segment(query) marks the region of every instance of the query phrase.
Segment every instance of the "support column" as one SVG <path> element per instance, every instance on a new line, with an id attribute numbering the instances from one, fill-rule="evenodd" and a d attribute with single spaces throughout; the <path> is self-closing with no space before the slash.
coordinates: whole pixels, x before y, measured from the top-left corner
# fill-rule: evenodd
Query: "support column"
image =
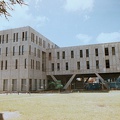
<path id="1" fill-rule="evenodd" d="M 29 79 L 26 79 L 26 92 L 29 92 Z"/>
<path id="2" fill-rule="evenodd" d="M 58 80 L 52 75 L 50 75 L 55 82 Z"/>
<path id="3" fill-rule="evenodd" d="M 19 78 L 17 78 L 17 91 L 20 92 L 21 90 L 21 79 Z"/>
<path id="4" fill-rule="evenodd" d="M 108 89 L 110 88 L 108 86 L 102 77 L 97 73 L 95 73 L 97 77 L 101 80 L 102 84 L 103 85 Z"/>
<path id="5" fill-rule="evenodd" d="M 11 92 L 12 92 L 12 79 L 7 79 L 7 88 L 8 90 L 6 91 Z"/>
<path id="6" fill-rule="evenodd" d="M 71 83 L 76 75 L 77 74 L 73 74 L 72 76 L 66 84 L 63 89 L 67 89 L 68 87 Z"/>

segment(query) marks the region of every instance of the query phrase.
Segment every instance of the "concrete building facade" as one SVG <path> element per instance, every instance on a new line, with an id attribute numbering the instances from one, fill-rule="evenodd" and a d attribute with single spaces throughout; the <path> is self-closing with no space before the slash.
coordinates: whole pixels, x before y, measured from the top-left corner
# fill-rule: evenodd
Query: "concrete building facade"
<path id="1" fill-rule="evenodd" d="M 0 31 L 0 91 L 20 91 L 18 92 L 27 91 L 33 91 L 47 89 L 49 81 L 54 80 L 61 80 L 63 85 L 64 85 L 64 89 L 73 88 L 82 88 L 84 79 L 91 77 L 97 77 L 111 80 L 112 81 L 118 77 L 120 73 L 120 42 L 108 43 L 103 44 L 87 45 L 81 46 L 67 47 L 61 48 L 33 29 L 29 27 L 25 27 L 19 28 Z M 76 81 L 77 77 L 81 79 L 81 81 Z"/>
<path id="2" fill-rule="evenodd" d="M 30 27 L 24 27 L 20 28 L 12 29 L 0 31 L 0 91 L 33 91 L 41 89 L 45 89 L 47 88 L 46 73 L 46 49 L 51 48 L 56 48 L 57 46 L 45 37 Z"/>
<path id="3" fill-rule="evenodd" d="M 102 44 L 88 45 L 72 47 L 59 48 L 51 49 L 47 49 L 48 62 L 47 63 L 48 68 L 47 69 L 47 73 L 48 80 L 53 79 L 52 75 L 53 76 L 57 79 L 63 80 L 62 81 L 62 85 L 63 83 L 65 90 L 68 86 L 71 88 L 80 88 L 80 81 L 75 80 L 78 78 L 79 78 L 83 79 L 91 77 L 99 77 L 101 80 L 101 77 L 107 80 L 113 81 L 119 76 L 120 72 L 120 43 L 118 42 L 116 43 L 108 43 Z M 83 82 L 82 81 L 81 86 L 83 86 Z M 71 86 L 74 85 L 73 87 Z"/>

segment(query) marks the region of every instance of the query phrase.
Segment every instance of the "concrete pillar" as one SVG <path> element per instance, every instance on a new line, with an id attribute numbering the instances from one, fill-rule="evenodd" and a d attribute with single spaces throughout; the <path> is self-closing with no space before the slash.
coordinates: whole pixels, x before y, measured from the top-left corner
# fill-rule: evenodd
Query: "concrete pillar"
<path id="1" fill-rule="evenodd" d="M 56 83 L 57 79 L 52 75 L 51 76 L 52 78 Z"/>
<path id="2" fill-rule="evenodd" d="M 71 83 L 76 75 L 77 74 L 73 74 L 69 80 L 66 84 L 63 89 L 67 89 L 68 87 Z"/>
<path id="3" fill-rule="evenodd" d="M 17 91 L 20 92 L 21 90 L 21 79 L 19 77 L 17 80 Z"/>
<path id="4" fill-rule="evenodd" d="M 97 77 L 101 80 L 103 86 L 105 86 L 108 90 L 109 88 L 107 84 L 101 76 L 97 73 L 95 73 Z M 102 89 L 103 89 L 103 88 L 102 87 Z"/>
<path id="5" fill-rule="evenodd" d="M 26 92 L 30 91 L 29 90 L 29 79 L 26 79 Z"/>
<path id="6" fill-rule="evenodd" d="M 12 92 L 12 79 L 8 79 L 8 92 Z"/>

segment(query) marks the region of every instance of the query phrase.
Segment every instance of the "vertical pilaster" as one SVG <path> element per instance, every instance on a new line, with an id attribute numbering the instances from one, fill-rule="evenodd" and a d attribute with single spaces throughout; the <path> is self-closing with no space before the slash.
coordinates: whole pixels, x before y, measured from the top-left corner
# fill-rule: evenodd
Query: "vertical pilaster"
<path id="1" fill-rule="evenodd" d="M 26 92 L 29 92 L 29 79 L 26 79 Z"/>

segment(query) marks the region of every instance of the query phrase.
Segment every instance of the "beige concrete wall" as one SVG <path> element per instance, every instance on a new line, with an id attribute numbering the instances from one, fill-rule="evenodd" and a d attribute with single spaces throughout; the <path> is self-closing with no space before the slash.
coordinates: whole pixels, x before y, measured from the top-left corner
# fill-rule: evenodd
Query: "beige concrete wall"
<path id="1" fill-rule="evenodd" d="M 75 74 L 79 74 L 96 73 L 94 72 L 103 73 L 108 73 L 119 72 L 120 70 L 120 53 L 119 55 L 120 47 L 120 43 L 107 43 L 105 44 L 87 45 L 84 46 L 68 47 L 56 49 L 47 50 L 47 67 L 48 65 L 47 71 L 47 75 L 52 75 L 50 74 L 57 75 L 72 74 L 77 73 Z M 105 60 L 109 60 L 110 64 L 110 68 L 106 68 L 105 61 Z M 103 50 L 107 47 L 109 50 L 109 56 L 105 56 L 105 50 Z M 86 61 L 89 61 L 90 65 L 90 69 L 87 69 L 86 66 Z M 65 70 L 65 63 L 68 62 L 69 66 L 69 70 Z M 100 61 L 99 62 L 99 69 L 96 69 L 96 60 Z M 80 70 L 77 70 L 77 62 L 80 61 Z M 62 59 L 62 52 L 65 51 L 65 55 L 66 53 L 65 59 Z M 89 49 L 89 57 L 86 57 L 86 49 Z M 50 70 L 52 69 L 51 66 L 52 63 L 54 63 L 55 69 L 54 71 Z M 60 71 L 57 71 L 57 63 L 60 63 Z M 115 49 L 115 55 L 112 55 L 112 47 L 116 48 Z M 84 51 L 83 52 L 83 58 L 80 58 L 80 50 Z M 71 51 L 74 51 L 74 58 L 71 58 Z M 98 50 L 98 56 L 95 55 L 95 51 L 96 47 Z M 60 59 L 57 59 L 57 52 L 61 53 L 60 54 Z M 49 53 L 51 53 L 52 58 L 49 61 Z"/>
<path id="2" fill-rule="evenodd" d="M 1 51 L 0 58 L 0 91 L 3 91 L 4 81 L 6 78 L 8 81 L 8 87 L 7 91 L 12 91 L 12 80 L 15 79 L 17 80 L 17 91 L 21 91 L 22 83 L 21 84 L 23 78 L 24 79 L 26 80 L 23 91 L 28 91 L 29 89 L 29 80 L 32 79 L 32 90 L 39 90 L 39 88 L 44 89 L 47 87 L 46 73 L 44 72 L 43 74 L 42 69 L 42 52 L 43 50 L 46 54 L 46 49 L 49 48 L 55 48 L 56 46 L 55 44 L 39 33 L 30 27 L 21 27 L 23 28 L 18 28 L 6 30 L 0 31 L 0 35 L 3 37 L 4 34 L 4 43 L 1 43 L 0 46 Z M 13 42 L 14 37 L 13 36 L 14 33 L 18 33 L 18 41 Z M 27 40 L 23 39 L 22 38 L 22 32 L 26 32 L 27 30 Z M 36 61 L 39 61 L 40 63 L 40 68 L 38 71 L 38 67 L 36 70 Z M 34 69 L 32 68 L 31 70 L 31 59 L 34 60 Z M 18 61 L 18 67 L 19 68 L 15 69 L 15 64 L 16 58 Z M 34 35 L 34 41 L 35 42 L 31 41 L 31 33 L 35 34 Z M 31 44 L 31 56 L 29 53 L 29 47 Z M 5 62 L 7 59 L 7 68 L 5 71 Z M 3 61 L 3 70 L 1 70 L 1 61 Z M 43 39 L 42 40 L 42 44 L 39 44 L 39 38 Z M 38 53 L 37 52 L 38 48 L 40 51 L 40 57 L 38 57 Z M 8 43 L 6 43 L 6 36 L 8 33 Z M 13 54 L 13 45 L 15 48 L 15 53 L 13 57 Z M 21 53 L 19 56 L 19 46 L 21 46 Z M 22 46 L 24 46 L 24 52 L 22 56 L 22 53 Z M 8 47 L 8 53 L 6 57 L 6 54 L 6 47 Z M 35 80 L 37 80 L 37 88 L 35 88 Z M 41 78 L 41 85 L 42 87 L 39 86 L 39 81 Z M 34 49 L 36 49 L 36 55 L 35 57 Z M 26 70 L 25 67 L 25 58 L 26 60 Z M 43 81 L 45 80 L 45 85 L 43 85 Z M 45 41 L 45 45 L 43 45 L 43 41 Z M 38 39 L 37 41 L 36 39 L 36 35 Z M 43 87 L 44 86 L 46 87 Z"/>

